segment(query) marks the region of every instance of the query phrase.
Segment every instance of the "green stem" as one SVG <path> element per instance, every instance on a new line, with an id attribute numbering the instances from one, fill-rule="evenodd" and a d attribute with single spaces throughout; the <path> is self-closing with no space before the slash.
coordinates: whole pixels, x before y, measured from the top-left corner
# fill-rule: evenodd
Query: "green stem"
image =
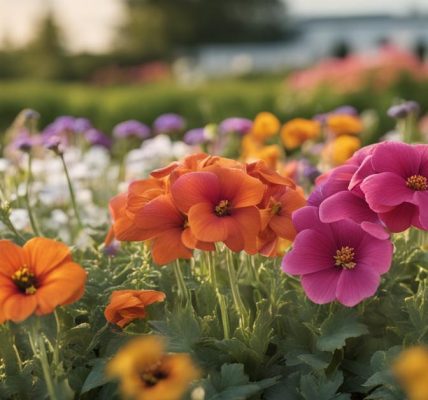
<path id="1" fill-rule="evenodd" d="M 208 266 L 209 278 L 212 285 L 215 290 L 217 290 L 217 280 L 216 271 L 214 263 L 213 254 L 210 252 L 206 252 L 206 257 Z"/>
<path id="2" fill-rule="evenodd" d="M 249 315 L 247 311 L 240 295 L 239 288 L 238 280 L 237 280 L 235 268 L 233 260 L 233 255 L 230 250 L 226 250 L 227 258 L 227 262 L 226 262 L 232 295 L 236 310 L 238 314 L 240 322 L 241 328 L 245 328 L 249 321 Z"/>
<path id="3" fill-rule="evenodd" d="M 30 199 L 30 191 L 32 180 L 32 157 L 30 153 L 28 153 L 28 164 L 27 177 L 26 184 L 25 197 L 27 205 L 27 208 L 31 226 L 32 226 L 33 231 L 36 236 L 41 236 L 41 234 L 36 222 L 32 208 L 31 202 Z"/>
<path id="4" fill-rule="evenodd" d="M 229 340 L 230 336 L 230 325 L 227 305 L 226 298 L 223 294 L 222 296 L 217 290 L 217 297 L 219 302 L 221 318 L 222 322 L 224 338 Z"/>
<path id="5" fill-rule="evenodd" d="M 49 362 L 44 341 L 43 337 L 38 330 L 36 326 L 35 321 L 32 322 L 29 334 L 30 344 L 32 348 L 34 355 L 39 358 L 42 368 L 43 374 L 47 389 L 50 400 L 57 400 L 53 381 L 50 370 Z"/>
<path id="6" fill-rule="evenodd" d="M 181 269 L 179 260 L 176 260 L 173 266 L 176 279 L 177 283 L 179 299 L 180 298 L 184 303 L 188 304 L 189 302 L 189 294 L 184 278 L 183 274 Z"/>
<path id="7" fill-rule="evenodd" d="M 68 170 L 64 157 L 63 153 L 59 154 L 59 155 L 61 159 L 66 177 L 72 205 L 76 219 L 81 230 L 83 227 L 82 220 L 81 220 L 77 205 L 76 198 L 74 190 Z"/>

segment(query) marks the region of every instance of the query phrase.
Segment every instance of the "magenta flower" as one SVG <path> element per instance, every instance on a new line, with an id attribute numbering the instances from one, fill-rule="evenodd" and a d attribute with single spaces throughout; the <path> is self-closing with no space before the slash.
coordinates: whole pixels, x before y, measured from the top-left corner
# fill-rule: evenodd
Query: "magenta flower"
<path id="1" fill-rule="evenodd" d="M 383 142 L 376 147 L 371 157 L 370 162 L 374 173 L 364 178 L 360 187 L 370 208 L 378 214 L 380 218 L 392 232 L 401 232 L 412 226 L 428 231 L 428 145 L 410 145 L 398 142 Z"/>
<path id="2" fill-rule="evenodd" d="M 364 231 L 360 225 L 348 219 L 329 224 L 322 223 L 319 218 L 317 207 L 307 206 L 293 213 L 293 222 L 298 232 L 292 251 L 286 254 L 282 262 L 282 270 L 288 274 L 301 276 L 301 282 L 307 296 L 314 302 L 318 304 L 324 304 L 337 300 L 345 306 L 351 307 L 374 295 L 380 283 L 380 276 L 389 270 L 392 259 L 393 247 L 390 241 L 377 238 Z"/>

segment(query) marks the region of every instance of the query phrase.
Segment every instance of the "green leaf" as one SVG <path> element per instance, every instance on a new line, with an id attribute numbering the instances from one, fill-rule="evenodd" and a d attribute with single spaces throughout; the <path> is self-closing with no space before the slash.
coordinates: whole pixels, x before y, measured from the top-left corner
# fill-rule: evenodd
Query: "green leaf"
<path id="1" fill-rule="evenodd" d="M 81 395 L 93 389 L 103 385 L 107 383 L 108 379 L 105 374 L 105 370 L 108 359 L 102 358 L 104 359 L 97 359 L 91 371 L 87 377 L 83 385 L 81 391 Z"/>
<path id="2" fill-rule="evenodd" d="M 302 376 L 300 382 L 301 394 L 305 400 L 335 400 L 339 399 L 344 400 L 350 400 L 350 395 L 336 393 L 343 382 L 343 374 L 340 372 L 336 372 L 332 377 L 328 378 L 323 374 L 319 376 L 316 376 L 312 374 Z"/>
<path id="3" fill-rule="evenodd" d="M 323 322 L 320 328 L 321 335 L 318 337 L 316 345 L 319 350 L 332 352 L 336 350 L 344 347 L 348 338 L 358 337 L 368 333 L 368 330 L 366 326 L 358 321 L 354 311 L 345 310 L 333 314 L 324 322 Z"/>

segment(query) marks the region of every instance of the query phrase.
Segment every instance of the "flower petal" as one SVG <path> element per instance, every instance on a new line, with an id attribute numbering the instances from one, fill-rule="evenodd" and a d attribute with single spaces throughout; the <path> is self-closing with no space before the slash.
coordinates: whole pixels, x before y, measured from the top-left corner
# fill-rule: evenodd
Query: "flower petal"
<path id="1" fill-rule="evenodd" d="M 414 191 L 407 187 L 405 179 L 400 176 L 390 172 L 384 172 L 379 174 L 369 176 L 361 183 L 361 188 L 365 195 L 366 200 L 372 210 L 378 213 L 390 212 L 393 207 L 405 202 L 414 203 L 413 197 Z"/>
<path id="2" fill-rule="evenodd" d="M 337 284 L 340 277 L 341 271 L 335 268 L 330 268 L 328 269 L 308 274 L 302 276 L 301 281 L 304 290 L 309 299 L 318 304 L 325 304 L 334 301 L 336 297 Z"/>
<path id="3" fill-rule="evenodd" d="M 364 268 L 358 268 L 358 264 L 356 268 L 349 270 L 342 270 L 337 286 L 336 296 L 339 302 L 348 307 L 352 307 L 369 297 L 373 296 L 375 294 L 380 283 L 380 275 L 376 272 L 372 270 Z"/>
<path id="4" fill-rule="evenodd" d="M 4 314 L 5 320 L 10 320 L 14 322 L 21 322 L 28 318 L 29 316 L 33 314 L 36 308 L 37 304 L 36 295 L 28 295 L 17 293 L 7 298 L 4 302 L 2 306 L 2 310 Z"/>
<path id="5" fill-rule="evenodd" d="M 12 242 L 8 240 L 0 240 L 0 274 L 10 278 L 18 268 L 19 269 L 28 263 L 25 253 L 22 248 L 18 246 Z"/>
<path id="6" fill-rule="evenodd" d="M 376 272 L 381 275 L 387 272 L 390 268 L 392 262 L 393 250 L 392 242 L 388 240 L 379 240 L 367 235 L 361 241 L 360 245 L 356 251 L 356 256 L 357 268 L 362 269 L 368 269 Z"/>
<path id="7" fill-rule="evenodd" d="M 192 256 L 192 251 L 186 247 L 181 240 L 182 230 L 178 229 L 174 229 L 172 230 L 166 231 L 161 235 L 156 237 L 152 242 L 152 256 L 155 263 L 159 265 L 165 265 L 177 259 L 190 259 Z"/>
<path id="8" fill-rule="evenodd" d="M 319 209 L 319 215 L 322 222 L 329 223 L 341 220 L 345 218 L 348 218 L 358 223 L 365 221 L 376 222 L 380 221 L 377 214 L 370 209 L 364 198 L 355 195 L 349 191 L 343 191 L 335 194 L 323 201 Z"/>
<path id="9" fill-rule="evenodd" d="M 284 272 L 293 275 L 301 275 L 308 274 L 334 267 L 334 257 L 336 249 L 335 243 L 331 241 L 331 238 L 319 232 L 312 230 L 304 230 L 297 235 L 292 251 L 286 254 L 282 262 L 282 268 Z"/>
<path id="10" fill-rule="evenodd" d="M 40 237 L 36 237 L 28 241 L 23 248 L 29 260 L 30 265 L 34 270 L 37 278 L 41 278 L 57 267 L 65 262 L 71 261 L 71 253 L 69 247 L 62 243 L 54 240 Z"/>
<path id="11" fill-rule="evenodd" d="M 217 204 L 219 200 L 220 185 L 217 176 L 211 172 L 190 172 L 178 178 L 172 186 L 171 191 L 174 201 L 178 209 L 185 213 L 189 212 L 190 208 L 194 205 L 200 203 L 206 203 Z"/>
<path id="12" fill-rule="evenodd" d="M 213 205 L 209 203 L 201 203 L 193 205 L 190 210 L 188 216 L 189 220 L 189 224 L 193 233 L 198 240 L 206 242 L 217 242 L 226 240 L 229 234 L 228 227 L 228 222 L 229 216 L 218 217 L 213 210 Z"/>
<path id="13" fill-rule="evenodd" d="M 414 217 L 418 215 L 418 209 L 415 205 L 408 203 L 404 203 L 387 212 L 378 214 L 381 220 L 382 220 L 390 231 L 395 233 L 402 232 L 408 229 L 412 224 Z"/>
<path id="14" fill-rule="evenodd" d="M 414 146 L 399 142 L 383 142 L 376 147 L 373 153 L 372 160 L 372 164 L 375 171 L 379 173 L 386 172 L 390 172 L 405 179 L 408 177 L 419 173 L 421 159 L 421 155 Z"/>

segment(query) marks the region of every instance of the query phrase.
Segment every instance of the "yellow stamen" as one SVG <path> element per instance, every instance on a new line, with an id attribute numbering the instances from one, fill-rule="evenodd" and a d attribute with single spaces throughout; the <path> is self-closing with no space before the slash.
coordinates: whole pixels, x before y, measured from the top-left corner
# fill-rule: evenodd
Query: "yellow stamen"
<path id="1" fill-rule="evenodd" d="M 11 278 L 19 290 L 27 295 L 32 295 L 36 293 L 37 289 L 37 284 L 35 276 L 26 265 L 23 266 L 13 274 Z"/>
<path id="2" fill-rule="evenodd" d="M 229 215 L 229 211 L 230 204 L 228 200 L 221 200 L 215 208 L 215 214 L 220 217 L 222 216 Z"/>
<path id="3" fill-rule="evenodd" d="M 407 187 L 408 187 L 416 191 L 424 191 L 428 189 L 428 181 L 426 177 L 421 175 L 412 175 L 407 179 L 406 183 Z"/>
<path id="4" fill-rule="evenodd" d="M 341 249 L 336 251 L 336 255 L 334 257 L 336 267 L 337 266 L 341 267 L 345 269 L 351 269 L 355 268 L 356 264 L 354 260 L 355 256 L 354 249 L 348 246 L 342 246 Z"/>

